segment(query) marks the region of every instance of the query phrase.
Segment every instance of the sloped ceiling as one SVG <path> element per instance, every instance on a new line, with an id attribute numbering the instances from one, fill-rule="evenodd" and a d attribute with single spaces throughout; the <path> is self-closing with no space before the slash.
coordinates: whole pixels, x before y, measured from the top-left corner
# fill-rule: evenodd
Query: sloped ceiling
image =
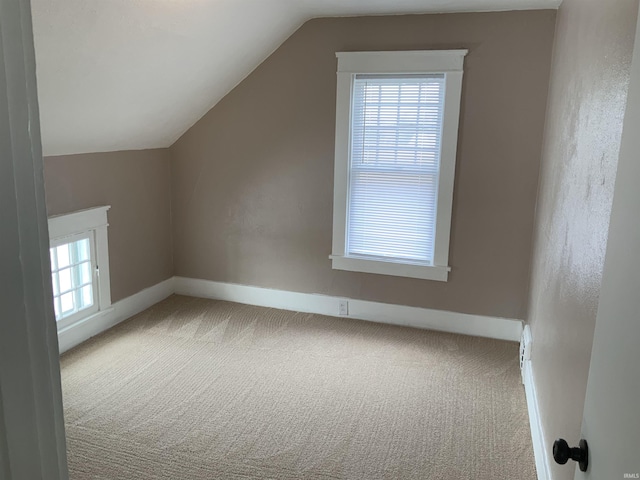
<path id="1" fill-rule="evenodd" d="M 561 0 L 32 0 L 32 5 L 43 147 L 45 155 L 50 155 L 168 147 L 257 66 L 305 21 L 315 17 L 332 16 L 557 8 Z"/>

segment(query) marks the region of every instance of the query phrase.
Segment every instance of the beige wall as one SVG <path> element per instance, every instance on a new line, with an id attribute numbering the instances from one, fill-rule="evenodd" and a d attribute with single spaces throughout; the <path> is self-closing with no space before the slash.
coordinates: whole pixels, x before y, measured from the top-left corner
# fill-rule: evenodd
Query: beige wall
<path id="1" fill-rule="evenodd" d="M 48 215 L 59 214 L 96 206 L 112 205 L 108 213 L 109 226 L 108 230 L 112 301 L 123 299 L 172 276 L 173 270 L 171 235 L 170 178 L 169 151 L 165 149 L 130 151 L 51 157 L 45 158 L 45 183 Z"/>
<path id="2" fill-rule="evenodd" d="M 531 292 L 530 320 L 533 338 L 532 362 L 547 444 L 551 445 L 555 438 L 562 437 L 575 444 L 579 438 L 580 429 L 598 301 L 628 84 L 638 4 L 637 0 L 604 1 L 600 0 L 564 0 L 558 14 L 537 213 Z M 553 465 L 554 480 L 573 479 L 574 464 L 564 466 Z"/>
<path id="3" fill-rule="evenodd" d="M 289 290 L 326 294 L 469 313 L 524 318 L 526 312 L 533 218 L 556 11 L 523 12 L 317 19 L 306 23 L 260 66 L 198 122 L 172 148 L 172 161 L 175 263 L 177 275 Z M 466 59 L 450 260 L 453 270 L 447 283 L 332 270 L 328 256 L 331 251 L 336 69 L 335 51 L 368 50 L 441 49 L 469 48 Z"/>

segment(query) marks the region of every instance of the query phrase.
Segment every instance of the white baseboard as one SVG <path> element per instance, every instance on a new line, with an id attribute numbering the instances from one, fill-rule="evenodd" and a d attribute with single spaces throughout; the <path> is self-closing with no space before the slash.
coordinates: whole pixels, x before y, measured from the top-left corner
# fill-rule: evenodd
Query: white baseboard
<path id="1" fill-rule="evenodd" d="M 333 316 L 342 316 L 381 323 L 398 325 L 513 341 L 519 341 L 522 330 L 522 323 L 518 320 L 458 313 L 315 294 L 302 293 L 180 277 L 173 277 L 113 304 L 110 308 L 58 331 L 60 354 L 159 302 L 174 293 L 191 296 L 216 299 L 267 307 Z M 348 315 L 339 315 L 339 303 L 346 300 L 348 304 Z"/>
<path id="2" fill-rule="evenodd" d="M 351 299 L 315 294 L 301 293 L 181 277 L 174 277 L 175 293 L 184 295 L 222 300 L 253 305 L 334 316 L 339 316 L 339 303 L 345 299 L 348 303 L 348 313 L 347 317 L 377 322 L 477 336 L 514 341 L 519 341 L 522 331 L 522 322 L 518 320 L 458 313 Z"/>
<path id="3" fill-rule="evenodd" d="M 121 322 L 161 301 L 174 293 L 174 279 L 173 277 L 117 302 L 107 309 L 60 330 L 58 334 L 59 348 L 61 354 L 92 337 L 109 329 Z"/>
<path id="4" fill-rule="evenodd" d="M 531 366 L 531 360 L 524 361 L 522 370 L 527 403 L 534 454 L 538 480 L 551 480 L 551 471 L 549 462 L 548 449 L 545 440 L 538 404 L 534 378 Z"/>

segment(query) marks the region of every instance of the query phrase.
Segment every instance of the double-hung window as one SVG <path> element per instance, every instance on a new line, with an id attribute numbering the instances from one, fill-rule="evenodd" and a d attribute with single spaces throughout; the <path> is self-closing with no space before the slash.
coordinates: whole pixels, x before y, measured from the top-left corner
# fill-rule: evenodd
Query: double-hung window
<path id="1" fill-rule="evenodd" d="M 111 304 L 110 294 L 107 231 L 107 211 L 110 207 L 98 207 L 68 214 L 49 217 L 50 257 L 55 317 L 60 330 L 109 308 Z"/>
<path id="2" fill-rule="evenodd" d="M 338 62 L 333 245 L 332 258 L 333 268 L 347 270 L 446 281 L 449 273 L 448 257 L 463 60 L 467 50 L 441 51 L 371 52 L 337 53 Z"/>

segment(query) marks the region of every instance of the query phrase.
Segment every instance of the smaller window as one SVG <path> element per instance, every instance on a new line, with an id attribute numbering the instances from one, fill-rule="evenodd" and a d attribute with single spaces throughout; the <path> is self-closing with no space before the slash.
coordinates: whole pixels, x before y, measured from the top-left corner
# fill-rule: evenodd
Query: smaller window
<path id="1" fill-rule="evenodd" d="M 49 218 L 50 255 L 54 308 L 58 329 L 65 328 L 111 306 L 109 277 L 107 230 L 107 211 L 110 207 L 95 208 Z"/>
<path id="2" fill-rule="evenodd" d="M 97 271 L 94 253 L 95 249 L 92 232 L 88 234 L 79 235 L 73 239 L 65 239 L 63 244 L 50 247 L 53 292 L 54 296 L 54 305 L 56 320 L 60 320 L 81 312 L 87 315 L 93 313 L 98 310 L 98 305 L 94 300 L 97 283 Z"/>
<path id="3" fill-rule="evenodd" d="M 441 51 L 369 52 L 337 53 L 338 61 L 334 203 L 334 228 L 332 258 L 333 269 L 338 269 L 446 281 L 448 277 L 448 255 L 463 63 L 467 50 Z"/>

